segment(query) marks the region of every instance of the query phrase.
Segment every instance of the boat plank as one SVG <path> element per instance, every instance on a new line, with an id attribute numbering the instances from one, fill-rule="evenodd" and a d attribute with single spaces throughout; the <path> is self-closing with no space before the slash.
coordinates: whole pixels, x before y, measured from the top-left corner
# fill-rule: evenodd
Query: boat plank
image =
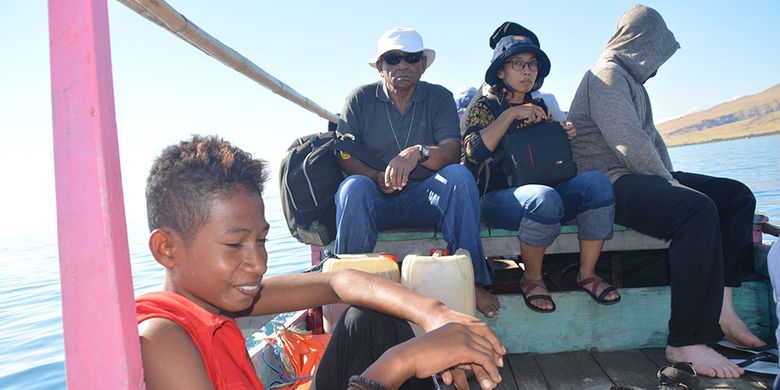
<path id="1" fill-rule="evenodd" d="M 511 354 L 505 359 L 511 368 L 513 380 L 517 389 L 522 390 L 531 390 L 544 389 L 548 388 L 547 383 L 541 370 L 536 360 L 532 354 L 528 353 Z M 506 380 L 506 376 L 503 376 L 504 380 Z"/>
<path id="2" fill-rule="evenodd" d="M 658 369 L 657 365 L 639 350 L 630 350 L 626 351 L 598 352 L 592 353 L 594 359 L 600 366 L 615 385 L 630 386 L 635 386 L 645 388 L 655 388 L 658 384 L 656 377 L 656 373 Z"/>
<path id="3" fill-rule="evenodd" d="M 508 361 L 509 356 L 504 359 L 505 363 L 504 367 L 499 367 L 499 373 L 503 380 L 494 388 L 497 390 L 518 390 L 518 385 L 514 376 L 513 371 Z M 475 376 L 471 376 L 468 381 L 469 389 L 482 389 Z M 440 384 L 440 388 L 444 390 L 455 390 L 455 385 L 444 385 Z M 532 387 L 535 389 L 545 389 L 543 382 L 542 383 L 542 387 Z M 528 387 L 523 387 L 523 389 L 532 389 Z"/>
<path id="4" fill-rule="evenodd" d="M 645 348 L 639 350 L 648 357 L 657 367 L 661 367 L 669 364 L 666 359 L 665 354 L 665 348 Z"/>
<path id="5" fill-rule="evenodd" d="M 546 389 L 606 389 L 613 385 L 633 386 L 650 389 L 657 388 L 658 384 L 656 375 L 658 368 L 667 365 L 663 348 L 651 348 L 609 352 L 597 352 L 581 351 L 540 354 L 530 353 L 508 354 L 505 359 L 508 364 L 501 371 L 503 382 L 496 388 L 501 389 L 535 390 Z M 738 379 L 720 379 L 700 377 L 700 388 L 744 390 L 771 389 L 773 378 L 760 375 L 745 375 Z M 470 389 L 479 389 L 478 384 L 472 379 L 470 383 Z M 506 370 L 511 367 L 511 374 Z"/>
<path id="6" fill-rule="evenodd" d="M 573 352 L 564 352 L 552 354 L 541 354 L 534 356 L 548 384 L 550 389 L 563 390 L 571 389 L 574 390 L 604 389 L 608 388 L 613 384 L 589 352 L 585 351 L 575 351 Z"/>
<path id="7" fill-rule="evenodd" d="M 502 382 L 497 385 L 496 390 L 517 390 L 518 386 L 515 378 L 513 373 L 511 363 L 506 359 L 503 361 L 505 362 L 504 367 L 499 368 L 499 373 L 502 378 Z"/>

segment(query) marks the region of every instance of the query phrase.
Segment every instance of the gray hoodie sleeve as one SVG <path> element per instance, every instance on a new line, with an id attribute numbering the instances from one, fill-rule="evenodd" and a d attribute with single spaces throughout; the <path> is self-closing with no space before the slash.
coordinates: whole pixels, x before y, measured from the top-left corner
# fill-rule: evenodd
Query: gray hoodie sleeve
<path id="1" fill-rule="evenodd" d="M 621 71 L 615 66 L 608 66 L 603 68 L 596 74 L 590 77 L 588 89 L 591 118 L 600 130 L 609 148 L 613 151 L 620 162 L 632 173 L 654 175 L 660 176 L 671 181 L 672 177 L 649 135 L 643 131 L 642 121 L 634 103 L 635 97 L 630 85 L 634 81 L 628 79 L 628 75 Z"/>
<path id="2" fill-rule="evenodd" d="M 674 171 L 671 159 L 668 153 L 668 150 L 666 145 L 662 138 L 661 139 L 660 134 L 656 140 L 655 145 L 661 159 L 664 165 L 669 172 L 673 172 Z"/>

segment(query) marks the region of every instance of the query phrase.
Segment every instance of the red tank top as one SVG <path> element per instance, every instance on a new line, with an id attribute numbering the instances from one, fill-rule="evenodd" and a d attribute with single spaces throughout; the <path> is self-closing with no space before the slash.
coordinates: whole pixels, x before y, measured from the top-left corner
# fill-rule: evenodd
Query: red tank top
<path id="1" fill-rule="evenodd" d="M 189 335 L 199 350 L 206 367 L 208 377 L 215 389 L 245 390 L 263 389 L 248 355 L 244 339 L 235 321 L 231 319 L 213 314 L 187 299 L 177 294 L 170 292 L 157 292 L 144 295 L 136 299 L 136 312 L 138 324 L 149 318 L 163 318 L 174 322 L 183 328 Z"/>

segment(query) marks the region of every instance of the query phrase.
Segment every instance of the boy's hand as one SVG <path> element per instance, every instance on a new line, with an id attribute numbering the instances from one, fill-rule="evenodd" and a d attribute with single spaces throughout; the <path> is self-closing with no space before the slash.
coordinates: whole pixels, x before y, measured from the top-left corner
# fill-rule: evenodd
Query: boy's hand
<path id="1" fill-rule="evenodd" d="M 457 389 L 469 389 L 468 384 L 462 369 L 472 370 L 481 387 L 485 389 L 493 389 L 502 379 L 499 374 L 491 343 L 485 338 L 475 333 L 463 324 L 450 323 L 417 337 L 411 339 L 390 349 L 376 362 L 364 372 L 364 376 L 368 377 L 389 388 L 395 388 L 410 377 L 427 378 L 441 372 L 444 384 L 454 384 Z"/>
<path id="2" fill-rule="evenodd" d="M 427 316 L 422 322 L 417 324 L 425 331 L 429 332 L 442 327 L 450 323 L 454 323 L 462 325 L 488 342 L 496 365 L 503 366 L 503 355 L 506 354 L 506 350 L 498 338 L 486 323 L 475 317 L 458 312 L 442 304 L 438 308 Z"/>
<path id="3" fill-rule="evenodd" d="M 475 333 L 465 325 L 453 323 L 449 323 L 422 336 L 411 339 L 407 345 L 401 344 L 399 348 L 406 348 L 410 352 L 402 354 L 410 359 L 410 364 L 414 369 L 414 376 L 418 378 L 425 378 L 442 371 L 443 367 L 448 369 L 443 372 L 443 379 L 446 384 L 455 384 L 457 388 L 468 389 L 468 384 L 461 370 L 460 375 L 454 376 L 451 369 L 460 368 L 472 370 L 480 385 L 483 389 L 493 389 L 501 380 L 497 366 L 503 366 L 503 361 L 495 361 L 492 344 L 485 338 Z"/>

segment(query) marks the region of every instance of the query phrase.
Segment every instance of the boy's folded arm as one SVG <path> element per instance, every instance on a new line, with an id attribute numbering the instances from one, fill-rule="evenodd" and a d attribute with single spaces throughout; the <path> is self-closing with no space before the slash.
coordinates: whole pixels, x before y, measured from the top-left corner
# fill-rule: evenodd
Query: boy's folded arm
<path id="1" fill-rule="evenodd" d="M 172 321 L 161 318 L 151 318 L 139 324 L 139 330 L 145 383 L 147 389 L 180 389 L 209 390 L 213 389 L 207 374 L 204 362 L 200 353 L 187 332 Z"/>
<path id="2" fill-rule="evenodd" d="M 259 299 L 254 305 L 251 315 L 266 315 L 304 309 L 339 302 L 360 306 L 416 323 L 425 331 L 430 331 L 452 322 L 465 325 L 474 332 L 489 340 L 495 352 L 502 355 L 506 353 L 500 341 L 485 323 L 476 318 L 451 309 L 437 300 L 420 295 L 396 283 L 375 275 L 353 270 L 342 270 L 334 272 L 297 274 L 270 277 L 264 280 Z"/>
<path id="3" fill-rule="evenodd" d="M 270 277 L 264 280 L 259 300 L 254 304 L 251 315 L 265 315 L 305 309 L 333 303 L 343 303 L 364 307 L 416 323 L 425 329 L 428 318 L 453 311 L 438 301 L 418 294 L 396 283 L 375 275 L 353 270 L 340 270 L 335 272 L 294 274 Z"/>
<path id="4" fill-rule="evenodd" d="M 396 283 L 375 275 L 353 270 L 341 270 L 336 272 L 312 273 L 274 276 L 264 279 L 260 297 L 253 307 L 250 315 L 265 315 L 305 309 L 333 303 L 345 303 L 364 307 L 423 325 L 426 315 L 448 309 L 438 301 L 415 293 Z"/>

